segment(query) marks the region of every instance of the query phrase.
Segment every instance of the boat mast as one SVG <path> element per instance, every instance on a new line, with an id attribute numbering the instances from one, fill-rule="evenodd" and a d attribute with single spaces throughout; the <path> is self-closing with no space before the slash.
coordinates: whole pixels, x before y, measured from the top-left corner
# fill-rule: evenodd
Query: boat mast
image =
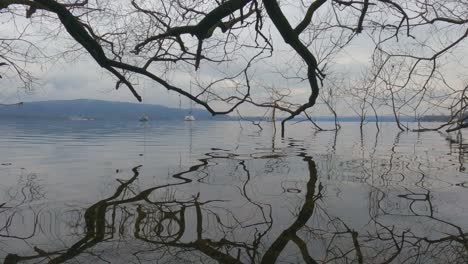
<path id="1" fill-rule="evenodd" d="M 189 115 L 192 115 L 193 101 L 190 99 L 189 98 L 190 102 L 190 108 Z M 189 90 L 190 88 L 190 94 L 192 94 L 192 83 L 190 80 Z"/>

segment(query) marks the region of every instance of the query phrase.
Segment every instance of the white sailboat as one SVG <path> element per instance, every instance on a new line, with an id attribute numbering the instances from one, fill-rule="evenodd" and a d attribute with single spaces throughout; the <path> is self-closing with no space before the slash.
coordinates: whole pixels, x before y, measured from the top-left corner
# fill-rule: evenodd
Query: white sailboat
<path id="1" fill-rule="evenodd" d="M 195 121 L 195 117 L 192 115 L 187 115 L 184 117 L 184 121 Z"/>
<path id="2" fill-rule="evenodd" d="M 184 121 L 195 121 L 195 117 L 192 114 L 193 106 L 193 102 L 194 101 L 190 100 L 190 110 L 189 114 L 184 117 Z M 192 93 L 192 89 L 190 84 L 190 94 Z"/>

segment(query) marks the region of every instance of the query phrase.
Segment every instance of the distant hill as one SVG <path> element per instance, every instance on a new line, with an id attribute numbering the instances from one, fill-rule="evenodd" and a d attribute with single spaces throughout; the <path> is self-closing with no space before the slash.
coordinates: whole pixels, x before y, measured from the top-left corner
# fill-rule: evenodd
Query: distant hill
<path id="1" fill-rule="evenodd" d="M 78 99 L 76 100 L 58 100 L 31 102 L 26 102 L 20 106 L 0 106 L 0 119 L 44 119 L 67 120 L 80 120 L 87 119 L 120 121 L 137 121 L 141 115 L 147 115 L 150 120 L 183 120 L 185 116 L 189 114 L 190 109 L 181 109 L 149 104 L 83 99 Z M 237 117 L 232 117 L 225 115 L 213 116 L 207 111 L 203 109 L 193 109 L 192 114 L 198 120 L 237 120 Z M 341 122 L 359 122 L 359 117 L 355 116 L 341 116 L 337 119 Z M 440 121 L 446 118 L 442 116 L 428 116 L 421 119 L 421 121 Z M 335 119 L 330 116 L 318 116 L 312 118 L 316 121 L 329 122 Z M 385 122 L 395 122 L 394 116 L 380 116 L 378 121 Z M 401 117 L 401 122 L 413 122 L 416 120 L 412 117 Z M 250 120 L 265 120 L 264 117 L 251 116 L 246 118 Z M 375 117 L 369 115 L 365 121 L 370 122 L 375 121 Z M 303 118 L 299 117 L 295 120 L 302 120 Z"/>
<path id="2" fill-rule="evenodd" d="M 427 115 L 420 118 L 421 123 L 422 122 L 445 122 L 449 121 L 450 117 L 445 115 Z"/>
<path id="3" fill-rule="evenodd" d="M 136 120 L 143 115 L 148 115 L 150 120 L 183 120 L 184 116 L 188 115 L 190 110 L 186 109 L 171 108 L 159 105 L 144 104 L 138 103 L 119 102 L 98 100 L 80 99 L 75 100 L 63 100 L 30 102 L 26 102 L 20 106 L 0 106 L 0 119 L 15 119 L 19 118 L 38 119 L 86 120 L 85 119 L 122 121 Z M 228 120 L 229 116 L 217 116 L 213 117 L 208 111 L 199 109 L 193 109 L 192 114 L 198 120 Z"/>
<path id="4" fill-rule="evenodd" d="M 357 116 L 339 116 L 337 121 L 344 122 L 360 122 L 360 118 Z M 395 122 L 395 117 L 392 115 L 383 115 L 378 117 L 380 123 L 381 122 Z M 414 122 L 416 121 L 414 117 L 401 116 L 400 118 L 400 122 Z M 334 117 L 327 117 L 322 116 L 314 118 L 314 120 L 319 121 L 334 121 Z M 375 122 L 376 120 L 375 116 L 370 115 L 365 118 L 366 123 L 367 122 Z"/>
<path id="5" fill-rule="evenodd" d="M 360 118 L 357 116 L 338 116 L 338 121 L 341 122 L 360 122 Z M 332 116 L 314 116 L 311 118 L 315 121 L 322 122 L 334 122 L 334 117 Z M 379 122 L 395 122 L 395 117 L 391 115 L 386 115 L 382 116 L 379 116 Z M 417 120 L 413 117 L 409 117 L 404 116 L 400 117 L 400 122 L 414 122 Z M 261 117 L 256 116 L 247 118 L 250 120 L 260 121 L 265 120 L 265 117 Z M 369 116 L 364 120 L 367 122 L 375 122 L 375 119 L 376 120 L 374 116 Z M 302 117 L 297 117 L 293 120 L 307 120 L 306 118 Z M 278 118 L 279 121 L 282 118 Z"/>

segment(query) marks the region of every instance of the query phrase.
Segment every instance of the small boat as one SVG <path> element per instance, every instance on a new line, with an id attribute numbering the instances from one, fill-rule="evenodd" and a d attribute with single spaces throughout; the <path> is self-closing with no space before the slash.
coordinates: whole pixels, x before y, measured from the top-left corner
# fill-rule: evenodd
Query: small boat
<path id="1" fill-rule="evenodd" d="M 77 115 L 79 116 L 70 116 L 69 115 L 68 120 L 75 121 L 90 121 L 95 119 L 81 115 Z"/>
<path id="2" fill-rule="evenodd" d="M 139 121 L 141 122 L 145 122 L 149 121 L 149 117 L 146 115 L 142 115 L 141 117 L 140 115 Z"/>
<path id="3" fill-rule="evenodd" d="M 192 115 L 193 107 L 193 102 L 194 101 L 190 100 L 190 112 L 184 117 L 184 121 L 195 121 L 195 117 Z M 192 94 L 192 87 L 190 84 L 190 94 Z"/>
<path id="4" fill-rule="evenodd" d="M 188 115 L 184 117 L 184 121 L 195 121 L 195 117 L 192 115 Z"/>

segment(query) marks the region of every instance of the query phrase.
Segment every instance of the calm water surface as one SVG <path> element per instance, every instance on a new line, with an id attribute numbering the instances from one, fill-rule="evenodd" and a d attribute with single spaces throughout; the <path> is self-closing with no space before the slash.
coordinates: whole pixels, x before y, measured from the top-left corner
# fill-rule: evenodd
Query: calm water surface
<path id="1" fill-rule="evenodd" d="M 379 134 L 371 124 L 360 134 L 357 124 L 344 123 L 340 132 L 316 132 L 304 123 L 289 126 L 286 139 L 274 135 L 272 124 L 264 124 L 262 131 L 246 122 L 241 128 L 237 122 L 163 122 L 107 124 L 94 121 L 56 122 L 14 122 L 0 121 L 0 261 L 10 263 L 468 263 L 468 177 L 464 158 L 468 150 L 461 135 L 434 132 L 418 133 L 399 133 L 390 122 L 385 124 Z"/>

